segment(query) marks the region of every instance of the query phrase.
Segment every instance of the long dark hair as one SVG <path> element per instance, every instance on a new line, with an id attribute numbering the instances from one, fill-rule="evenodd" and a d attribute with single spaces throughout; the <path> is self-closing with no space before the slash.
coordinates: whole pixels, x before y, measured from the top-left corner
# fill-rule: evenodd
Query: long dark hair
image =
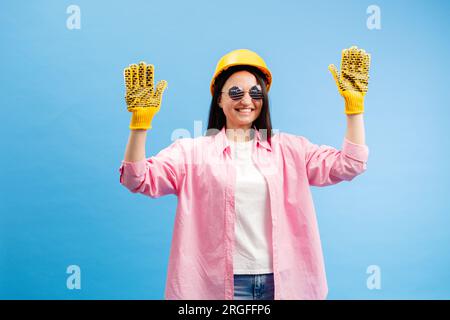
<path id="1" fill-rule="evenodd" d="M 223 86 L 228 78 L 235 72 L 245 70 L 253 74 L 256 78 L 259 85 L 261 86 L 263 94 L 263 102 L 261 112 L 257 119 L 254 120 L 252 124 L 258 130 L 262 129 L 261 139 L 267 139 L 270 144 L 272 133 L 272 126 L 269 105 L 269 101 L 266 84 L 266 79 L 262 72 L 258 68 L 247 65 L 236 65 L 238 66 L 233 66 L 227 69 L 218 75 L 214 83 L 214 92 L 210 106 L 207 135 L 211 135 L 222 129 L 226 124 L 226 117 L 222 108 L 219 107 L 218 102 Z M 210 130 L 215 129 L 217 130 Z"/>

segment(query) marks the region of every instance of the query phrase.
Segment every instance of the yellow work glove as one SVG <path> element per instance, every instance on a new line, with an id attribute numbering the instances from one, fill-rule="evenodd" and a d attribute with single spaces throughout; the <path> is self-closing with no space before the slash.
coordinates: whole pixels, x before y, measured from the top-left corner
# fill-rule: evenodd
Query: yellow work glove
<path id="1" fill-rule="evenodd" d="M 139 65 L 133 64 L 124 69 L 124 74 L 126 89 L 126 93 L 125 98 L 128 111 L 132 112 L 132 116 L 129 128 L 133 130 L 142 129 L 152 129 L 151 123 L 154 116 L 160 109 L 162 99 L 162 95 L 167 86 L 167 81 L 163 80 L 159 81 L 154 91 L 154 66 L 151 64 L 148 65 L 144 62 L 140 62 Z"/>
<path id="2" fill-rule="evenodd" d="M 332 74 L 334 78 L 340 94 L 345 98 L 345 114 L 358 114 L 364 112 L 364 97 L 368 88 L 368 84 L 370 60 L 370 55 L 361 49 L 358 49 L 355 45 L 347 49 L 342 50 L 341 69 L 340 75 L 334 64 L 330 64 L 328 68 Z"/>

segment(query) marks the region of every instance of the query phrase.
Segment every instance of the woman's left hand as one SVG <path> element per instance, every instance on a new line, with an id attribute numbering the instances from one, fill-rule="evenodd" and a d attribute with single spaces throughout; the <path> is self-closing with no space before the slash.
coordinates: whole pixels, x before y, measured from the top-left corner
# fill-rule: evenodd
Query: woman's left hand
<path id="1" fill-rule="evenodd" d="M 345 114 L 358 114 L 364 112 L 364 97 L 368 88 L 368 84 L 370 61 L 370 55 L 362 49 L 358 49 L 355 45 L 347 49 L 342 50 L 341 69 L 340 75 L 335 65 L 331 63 L 328 67 L 334 78 L 340 94 L 345 98 Z"/>

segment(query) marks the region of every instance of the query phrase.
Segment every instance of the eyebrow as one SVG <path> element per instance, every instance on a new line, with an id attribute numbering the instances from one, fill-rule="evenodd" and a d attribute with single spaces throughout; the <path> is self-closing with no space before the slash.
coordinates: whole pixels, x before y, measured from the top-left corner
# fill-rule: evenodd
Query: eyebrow
<path id="1" fill-rule="evenodd" d="M 230 85 L 232 86 L 228 87 L 228 90 L 234 87 L 238 87 L 238 88 L 242 89 L 244 88 L 238 85 Z M 261 85 L 259 84 L 255 84 L 251 86 L 250 86 L 249 90 L 250 89 L 256 86 L 260 88 L 258 89 L 261 89 Z"/>

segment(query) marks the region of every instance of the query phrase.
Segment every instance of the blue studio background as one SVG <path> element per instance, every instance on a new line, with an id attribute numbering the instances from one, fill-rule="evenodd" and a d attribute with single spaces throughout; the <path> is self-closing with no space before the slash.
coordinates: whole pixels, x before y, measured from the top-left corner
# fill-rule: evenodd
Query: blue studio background
<path id="1" fill-rule="evenodd" d="M 211 1 L 75 1 L 4 1 L 0 12 L 1 60 L 1 110 L 0 261 L 0 299 L 163 299 L 164 288 L 177 198 L 173 196 L 154 199 L 131 193 L 119 183 L 119 168 L 128 138 L 130 116 L 124 102 L 123 67 L 142 60 L 155 65 L 155 79 L 168 81 L 161 108 L 148 135 L 147 158 L 170 144 L 173 131 L 182 127 L 194 135 L 194 121 L 201 121 L 205 131 L 210 101 L 209 84 L 217 61 L 224 54 L 236 48 L 248 48 L 262 55 L 272 72 L 274 80 L 270 95 L 273 126 L 282 131 L 305 136 L 315 143 L 341 147 L 346 128 L 343 101 L 327 68 L 331 62 L 340 67 L 341 50 L 355 44 L 372 54 L 369 88 L 365 106 L 366 140 L 370 153 L 367 172 L 351 181 L 313 190 L 326 264 L 330 299 L 450 299 L 450 252 L 449 171 L 448 167 L 450 123 L 449 94 L 449 2 L 445 1 Z M 381 11 L 381 30 L 369 30 L 366 24 L 369 5 L 378 5 Z M 77 5 L 81 11 L 81 28 L 70 30 L 66 25 L 69 5 Z M 67 267 L 75 264 L 81 268 L 81 289 L 69 290 Z M 367 267 L 377 265 L 381 273 L 381 288 L 369 290 Z"/>

